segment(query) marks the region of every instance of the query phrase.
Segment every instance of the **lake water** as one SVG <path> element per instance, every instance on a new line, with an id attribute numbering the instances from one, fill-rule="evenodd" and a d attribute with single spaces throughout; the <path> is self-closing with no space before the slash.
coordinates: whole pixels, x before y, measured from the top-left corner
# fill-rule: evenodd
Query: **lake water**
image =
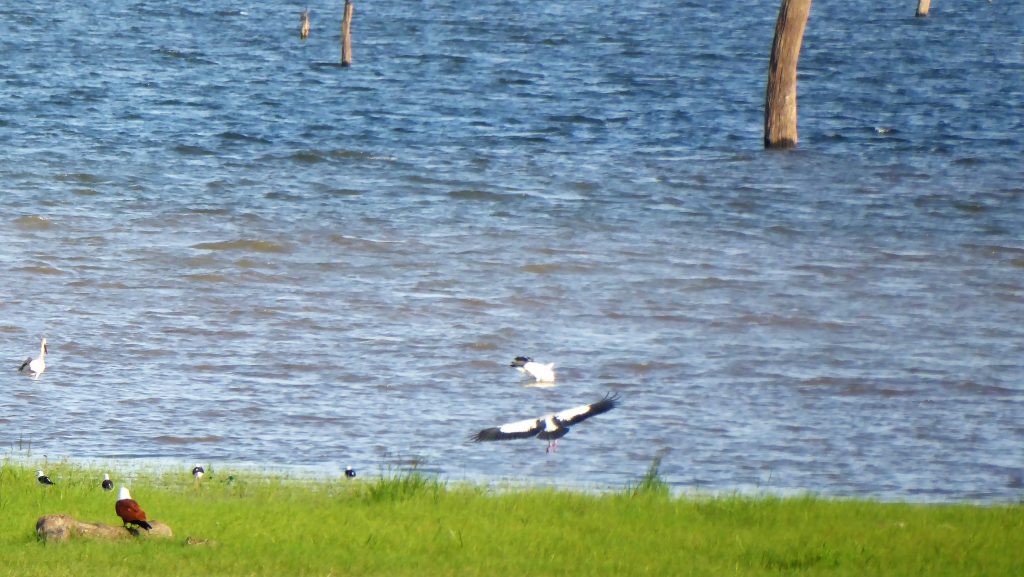
<path id="1" fill-rule="evenodd" d="M 778 3 L 634 2 L 356 2 L 352 68 L 338 67 L 341 2 L 56 0 L 40 11 L 13 4 L 0 8 L 0 264 L 0 357 L 9 368 L 0 379 L 0 442 L 6 454 L 35 461 L 110 461 L 126 472 L 153 462 L 294 471 L 302 475 L 337 476 L 347 464 L 370 476 L 414 465 L 445 480 L 619 488 L 637 480 L 659 455 L 663 478 L 678 490 L 799 492 L 918 501 L 1018 501 L 1024 493 L 1024 16 L 1019 2 L 936 3 L 928 19 L 914 19 L 915 2 L 814 2 L 800 64 L 800 148 L 766 153 L 761 143 L 764 82 Z M 482 428 L 591 402 L 614 390 L 622 407 L 577 426 L 551 455 L 537 439 L 473 445 L 466 437 Z M 507 365 L 517 354 L 556 364 L 557 385 L 538 389 Z M 37 382 L 16 371 L 48 338 L 47 370 Z M 298 40 L 299 12 L 308 5 L 313 19 L 309 40 Z"/>

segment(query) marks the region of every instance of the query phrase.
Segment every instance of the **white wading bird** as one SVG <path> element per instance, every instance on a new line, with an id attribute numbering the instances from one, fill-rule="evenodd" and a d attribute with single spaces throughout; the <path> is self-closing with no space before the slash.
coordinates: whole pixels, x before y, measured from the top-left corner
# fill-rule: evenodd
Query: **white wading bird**
<path id="1" fill-rule="evenodd" d="M 517 356 L 510 365 L 525 374 L 528 374 L 534 378 L 536 382 L 555 382 L 554 363 L 550 363 L 544 364 L 533 361 L 531 358 L 523 356 Z"/>
<path id="2" fill-rule="evenodd" d="M 557 451 L 557 440 L 569 433 L 569 427 L 590 417 L 604 413 L 614 408 L 618 405 L 619 394 L 607 394 L 603 399 L 591 404 L 583 405 L 533 419 L 524 420 L 484 429 L 471 436 L 471 440 L 475 442 L 525 438 L 536 436 L 541 439 L 549 441 L 546 452 Z"/>
<path id="3" fill-rule="evenodd" d="M 29 375 L 33 377 L 36 381 L 46 368 L 45 357 L 47 350 L 47 340 L 43 337 L 41 344 L 39 357 L 33 359 L 30 357 L 25 360 L 19 368 L 19 372 L 23 372 L 27 369 Z"/>

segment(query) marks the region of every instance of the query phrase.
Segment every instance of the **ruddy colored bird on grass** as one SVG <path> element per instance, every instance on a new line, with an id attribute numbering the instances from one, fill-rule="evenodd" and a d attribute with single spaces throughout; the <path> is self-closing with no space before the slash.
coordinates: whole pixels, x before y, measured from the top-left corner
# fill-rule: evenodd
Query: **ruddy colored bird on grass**
<path id="1" fill-rule="evenodd" d="M 569 433 L 569 427 L 591 417 L 609 411 L 618 405 L 619 395 L 609 393 L 602 399 L 594 403 L 583 405 L 533 419 L 528 419 L 481 430 L 470 438 L 475 442 L 526 438 L 536 436 L 541 439 L 549 441 L 546 452 L 557 451 L 557 440 Z"/>
<path id="2" fill-rule="evenodd" d="M 41 342 L 39 357 L 34 359 L 30 357 L 25 360 L 18 369 L 19 372 L 24 372 L 27 370 L 28 374 L 35 380 L 38 380 L 39 376 L 45 371 L 46 365 L 45 358 L 47 351 L 47 341 L 44 337 Z"/>
<path id="3" fill-rule="evenodd" d="M 153 528 L 147 521 L 147 516 L 145 512 L 131 496 L 128 489 L 122 486 L 119 492 L 118 499 L 115 505 L 115 512 L 122 520 L 125 527 L 132 525 L 148 530 Z"/>

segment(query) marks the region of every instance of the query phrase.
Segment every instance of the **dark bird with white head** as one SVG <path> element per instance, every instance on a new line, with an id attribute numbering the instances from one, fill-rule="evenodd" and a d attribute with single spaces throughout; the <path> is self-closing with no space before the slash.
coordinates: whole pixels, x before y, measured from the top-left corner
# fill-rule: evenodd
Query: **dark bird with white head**
<path id="1" fill-rule="evenodd" d="M 569 432 L 571 426 L 581 422 L 589 418 L 606 412 L 618 406 L 619 395 L 610 393 L 602 399 L 594 403 L 579 406 L 537 418 L 523 420 L 485 429 L 471 436 L 471 440 L 476 442 L 526 438 L 536 436 L 541 439 L 549 441 L 546 452 L 557 451 L 558 440 Z"/>
<path id="2" fill-rule="evenodd" d="M 140 506 L 131 496 L 128 489 L 122 486 L 119 492 L 118 499 L 115 505 L 115 512 L 122 520 L 125 527 L 132 525 L 143 528 L 148 531 L 153 527 L 148 523 L 146 513 Z"/>

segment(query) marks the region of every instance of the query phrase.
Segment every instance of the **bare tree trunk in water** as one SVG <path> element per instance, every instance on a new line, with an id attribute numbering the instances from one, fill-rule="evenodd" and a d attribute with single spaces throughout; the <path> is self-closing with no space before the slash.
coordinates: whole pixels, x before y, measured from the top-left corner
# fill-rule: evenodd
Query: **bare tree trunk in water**
<path id="1" fill-rule="evenodd" d="M 346 67 L 351 65 L 352 60 L 351 43 L 351 24 L 354 8 L 353 4 L 351 0 L 345 0 L 342 24 L 341 42 L 342 46 L 341 55 L 341 65 Z"/>
<path id="2" fill-rule="evenodd" d="M 803 36 L 811 5 L 811 0 L 782 0 L 770 58 L 765 104 L 764 143 L 766 148 L 791 148 L 797 145 L 797 64 Z"/>
<path id="3" fill-rule="evenodd" d="M 929 11 L 930 7 L 930 0 L 919 0 L 917 9 L 916 13 L 916 17 L 924 17 L 928 16 Z"/>

